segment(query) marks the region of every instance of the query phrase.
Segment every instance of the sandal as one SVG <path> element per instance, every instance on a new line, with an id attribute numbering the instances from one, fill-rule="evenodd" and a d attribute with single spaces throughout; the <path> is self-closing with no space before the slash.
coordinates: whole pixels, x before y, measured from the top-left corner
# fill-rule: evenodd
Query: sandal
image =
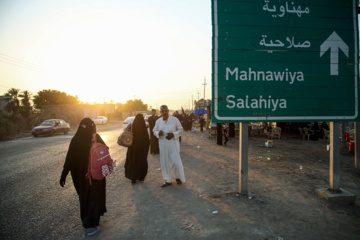
<path id="1" fill-rule="evenodd" d="M 180 179 L 176 179 L 176 181 L 178 185 L 182 184 L 182 181 Z"/>
<path id="2" fill-rule="evenodd" d="M 164 181 L 160 187 L 166 187 L 172 185 L 172 183 L 169 183 L 165 181 L 165 183 Z"/>

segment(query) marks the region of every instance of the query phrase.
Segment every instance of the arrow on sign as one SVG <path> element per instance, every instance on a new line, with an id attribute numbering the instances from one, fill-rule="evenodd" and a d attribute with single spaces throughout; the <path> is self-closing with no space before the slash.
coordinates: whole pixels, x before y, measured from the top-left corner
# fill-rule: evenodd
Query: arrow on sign
<path id="1" fill-rule="evenodd" d="M 348 58 L 349 52 L 349 48 L 336 32 L 334 31 L 329 37 L 329 38 L 322 43 L 320 47 L 320 57 L 329 49 L 331 49 L 330 58 L 330 74 L 333 75 L 338 75 L 339 69 L 339 49 L 341 49 Z"/>

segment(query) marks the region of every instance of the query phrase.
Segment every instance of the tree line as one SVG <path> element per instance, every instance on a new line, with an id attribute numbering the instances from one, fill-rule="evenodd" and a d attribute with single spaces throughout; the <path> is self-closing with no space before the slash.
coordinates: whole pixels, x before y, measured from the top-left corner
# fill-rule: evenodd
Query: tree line
<path id="1" fill-rule="evenodd" d="M 85 104 L 78 99 L 78 96 L 73 96 L 69 94 L 57 90 L 53 90 L 47 89 L 38 91 L 35 95 L 26 90 L 21 92 L 20 89 L 14 88 L 10 88 L 4 95 L 11 98 L 8 102 L 5 108 L 6 113 L 7 113 L 14 117 L 19 114 L 24 117 L 29 117 L 31 113 L 35 108 L 41 110 L 42 106 L 49 105 L 56 105 L 71 104 L 69 105 Z M 129 100 L 125 103 L 115 103 L 115 109 L 117 113 L 129 112 L 142 111 L 148 111 L 148 105 L 144 103 L 141 99 L 135 99 L 133 100 Z M 194 109 L 201 108 L 206 108 L 207 103 L 203 98 L 198 101 L 195 100 L 193 105 Z M 114 103 L 111 100 L 110 103 Z"/>
<path id="2" fill-rule="evenodd" d="M 0 111 L 0 140 L 7 139 L 16 135 L 20 132 L 25 132 L 38 124 L 41 119 L 40 114 L 31 114 L 36 112 L 35 110 L 41 110 L 43 106 L 50 105 L 70 105 L 87 104 L 79 100 L 77 96 L 73 96 L 64 92 L 49 89 L 41 90 L 34 94 L 26 90 L 22 91 L 17 88 L 11 88 L 3 95 L 7 96 L 7 103 L 3 110 Z M 124 114 L 135 115 L 137 111 L 147 111 L 149 106 L 140 99 L 132 99 L 124 103 L 115 103 L 115 112 L 110 117 L 122 118 Z M 206 108 L 206 102 L 203 98 L 194 102 L 193 109 L 202 108 Z M 109 102 L 113 104 L 114 100 Z"/>
<path id="3" fill-rule="evenodd" d="M 69 105 L 84 104 L 78 98 L 78 96 L 73 96 L 64 92 L 56 90 L 42 90 L 38 91 L 36 95 L 32 95 L 28 90 L 20 91 L 20 89 L 14 88 L 10 88 L 4 95 L 11 98 L 5 107 L 6 112 L 14 116 L 20 114 L 24 117 L 28 117 L 34 109 L 40 109 L 46 105 L 56 105 L 71 104 Z M 128 100 L 125 104 L 119 103 L 115 104 L 117 112 L 146 111 L 148 106 L 148 105 L 143 103 L 141 99 L 135 99 L 133 100 Z"/>
<path id="4" fill-rule="evenodd" d="M 80 101 L 77 96 L 73 96 L 57 90 L 43 90 L 39 91 L 34 95 L 30 92 L 26 90 L 22 91 L 16 88 L 10 88 L 5 94 L 7 102 L 3 110 L 0 111 L 0 140 L 6 140 L 22 133 L 25 133 L 41 122 L 41 115 L 37 114 L 35 110 L 41 110 L 43 106 L 50 105 L 70 105 L 87 104 Z M 133 113 L 136 111 L 146 111 L 148 106 L 143 103 L 141 99 L 136 99 L 132 100 L 128 100 L 125 104 L 119 103 L 115 103 L 115 112 L 113 116 L 121 117 L 123 112 L 129 112 Z M 113 100 L 109 102 L 113 105 Z"/>

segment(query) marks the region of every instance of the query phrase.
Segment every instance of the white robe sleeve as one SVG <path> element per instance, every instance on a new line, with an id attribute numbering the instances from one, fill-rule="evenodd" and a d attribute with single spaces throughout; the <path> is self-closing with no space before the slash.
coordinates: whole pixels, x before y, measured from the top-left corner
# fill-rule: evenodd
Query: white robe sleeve
<path id="1" fill-rule="evenodd" d="M 177 119 L 179 118 L 175 118 L 174 116 L 174 118 L 176 121 L 176 131 L 173 132 L 175 140 L 176 139 L 178 139 L 181 135 L 183 128 L 179 120 Z"/>
<path id="2" fill-rule="evenodd" d="M 153 132 L 156 137 L 159 138 L 159 125 L 158 127 L 159 123 L 157 120 L 155 123 L 154 129 L 153 127 Z"/>

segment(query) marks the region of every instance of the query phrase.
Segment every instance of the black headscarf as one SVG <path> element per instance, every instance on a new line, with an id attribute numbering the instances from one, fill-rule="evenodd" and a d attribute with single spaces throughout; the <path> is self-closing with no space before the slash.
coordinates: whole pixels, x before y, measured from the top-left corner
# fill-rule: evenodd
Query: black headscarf
<path id="1" fill-rule="evenodd" d="M 133 137 L 135 146 L 136 145 L 144 145 L 148 143 L 149 143 L 149 137 L 146 125 L 144 118 L 142 114 L 137 114 L 132 125 Z"/>
<path id="2" fill-rule="evenodd" d="M 142 114 L 137 114 L 132 125 L 133 138 L 133 142 L 132 146 L 128 148 L 125 165 L 125 177 L 133 181 L 133 182 L 137 180 L 144 181 L 146 176 L 148 167 L 147 158 L 148 153 L 149 149 L 149 137 L 144 118 Z"/>
<path id="3" fill-rule="evenodd" d="M 91 144 L 92 138 L 94 133 L 96 133 L 96 126 L 93 121 L 89 118 L 84 118 L 80 123 L 77 131 L 71 141 L 64 166 L 62 175 L 67 175 L 70 170 L 73 177 L 78 178 L 83 176 L 87 173 L 88 161 Z M 73 179 L 76 190 L 78 191 L 78 185 L 77 181 Z"/>
<path id="4" fill-rule="evenodd" d="M 154 154 L 158 154 L 159 152 L 159 145 L 158 138 L 154 135 L 153 130 L 153 129 L 158 118 L 156 115 L 153 115 L 148 118 L 149 127 L 150 137 L 150 153 Z"/>

